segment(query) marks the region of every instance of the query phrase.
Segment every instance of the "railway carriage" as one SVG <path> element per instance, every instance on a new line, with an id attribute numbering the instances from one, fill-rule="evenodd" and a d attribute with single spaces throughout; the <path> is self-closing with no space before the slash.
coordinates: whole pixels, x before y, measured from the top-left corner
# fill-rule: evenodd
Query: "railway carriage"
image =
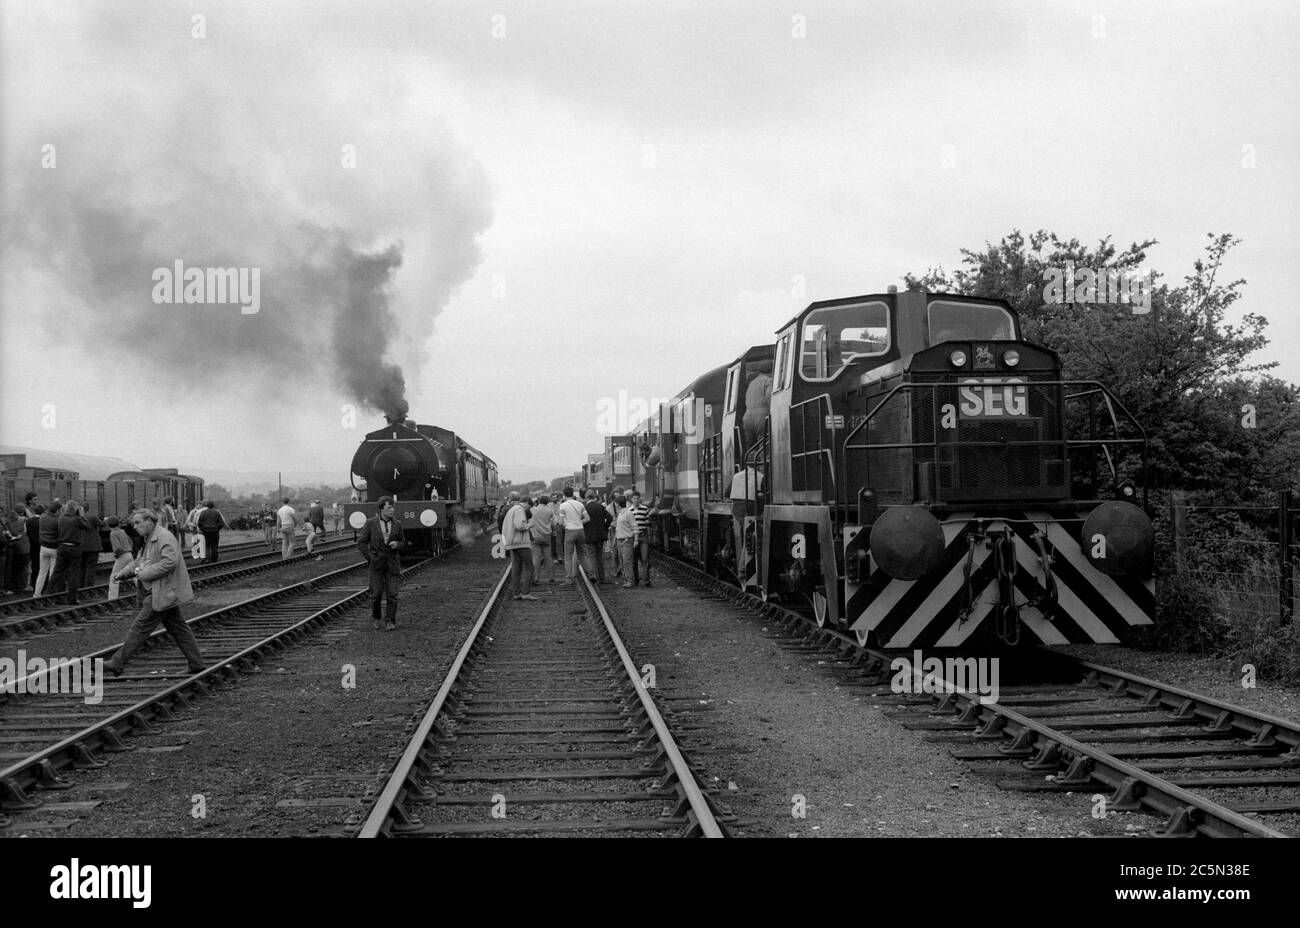
<path id="1" fill-rule="evenodd" d="M 378 512 L 378 500 L 385 495 L 395 498 L 396 518 L 403 524 L 410 554 L 437 553 L 455 537 L 458 526 L 480 525 L 490 521 L 501 499 L 499 475 L 494 461 L 449 430 L 433 425 L 416 424 L 412 419 L 390 419 L 388 425 L 365 436 L 351 463 L 351 481 L 359 499 L 344 505 L 345 521 L 356 531 Z"/>
<path id="2" fill-rule="evenodd" d="M 763 596 L 809 609 L 819 623 L 851 630 L 862 643 L 890 648 L 999 646 L 1020 643 L 1114 642 L 1127 626 L 1150 624 L 1154 613 L 1153 529 L 1135 490 L 1144 483 L 1145 433 L 1108 389 L 1100 383 L 1064 380 L 1056 353 L 1023 340 L 1015 312 L 1003 301 L 954 295 L 890 292 L 813 303 L 778 331 L 775 345 L 758 348 L 697 380 L 635 431 L 634 484 L 652 499 L 663 526 L 651 542 Z M 709 407 L 698 455 L 679 455 L 681 401 L 702 398 Z"/>
<path id="3" fill-rule="evenodd" d="M 13 464 L 0 475 L 3 505 L 9 511 L 21 505 L 26 495 L 33 491 L 45 505 L 55 498 L 65 501 L 72 499 L 82 502 L 89 513 L 103 519 L 113 516 L 126 519 L 135 509 L 154 506 L 169 496 L 176 500 L 177 512 L 188 512 L 196 506 L 203 497 L 204 481 L 201 477 L 180 474 L 177 469 L 150 469 L 138 471 L 117 471 L 100 480 L 81 480 L 79 472 L 29 466 L 14 460 Z M 109 550 L 107 527 L 100 527 L 105 550 Z"/>

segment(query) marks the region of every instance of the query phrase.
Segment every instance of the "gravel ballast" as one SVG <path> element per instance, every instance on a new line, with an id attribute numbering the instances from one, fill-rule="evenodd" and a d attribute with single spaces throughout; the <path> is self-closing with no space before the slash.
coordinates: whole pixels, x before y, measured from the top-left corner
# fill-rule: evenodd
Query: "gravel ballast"
<path id="1" fill-rule="evenodd" d="M 776 639 L 778 629 L 739 609 L 685 588 L 657 571 L 654 588 L 601 587 L 618 627 L 639 665 L 654 664 L 656 698 L 672 716 L 670 723 L 705 779 L 741 821 L 746 836 L 815 837 L 1037 836 L 1124 835 L 1152 826 L 1150 817 L 1124 814 L 1094 820 L 1085 794 L 1005 792 L 949 755 L 950 743 L 935 742 L 889 718 L 877 699 L 837 680 L 817 659 L 785 648 Z"/>
<path id="2" fill-rule="evenodd" d="M 278 658 L 264 660 L 258 673 L 242 674 L 235 685 L 222 688 L 152 734 L 130 736 L 133 752 L 109 755 L 106 768 L 72 772 L 73 789 L 39 794 L 50 806 L 24 814 L 1 836 L 249 836 L 342 835 L 344 821 L 363 812 L 373 791 L 407 740 L 409 725 L 423 713 L 504 565 L 486 555 L 489 546 L 482 543 L 430 566 L 405 582 L 396 632 L 374 631 L 366 604 L 335 619 Z M 93 803 L 93 807 L 65 807 L 64 803 Z"/>

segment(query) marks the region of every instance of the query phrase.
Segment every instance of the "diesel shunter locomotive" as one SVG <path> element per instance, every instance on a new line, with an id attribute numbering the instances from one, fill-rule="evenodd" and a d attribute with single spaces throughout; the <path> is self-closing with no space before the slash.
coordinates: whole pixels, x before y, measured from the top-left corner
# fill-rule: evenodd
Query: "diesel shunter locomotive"
<path id="1" fill-rule="evenodd" d="M 957 295 L 892 291 L 813 303 L 778 331 L 774 346 L 759 346 L 692 383 L 630 434 L 607 439 L 609 482 L 641 489 L 656 515 L 651 543 L 762 596 L 810 610 L 819 623 L 851 630 L 861 643 L 889 648 L 998 646 L 1020 643 L 1115 642 L 1125 627 L 1152 623 L 1154 530 L 1145 510 L 1145 432 L 1103 383 L 1064 380 L 1056 353 L 1023 340 L 1017 315 L 1005 301 Z"/>
<path id="2" fill-rule="evenodd" d="M 378 500 L 386 495 L 394 498 L 397 519 L 402 523 L 410 554 L 436 554 L 454 538 L 457 529 L 488 522 L 500 500 L 500 484 L 495 462 L 446 428 L 416 423 L 412 419 L 386 417 L 388 425 L 365 436 L 351 463 L 352 485 L 358 499 L 344 505 L 346 523 L 356 531 L 378 512 Z"/>

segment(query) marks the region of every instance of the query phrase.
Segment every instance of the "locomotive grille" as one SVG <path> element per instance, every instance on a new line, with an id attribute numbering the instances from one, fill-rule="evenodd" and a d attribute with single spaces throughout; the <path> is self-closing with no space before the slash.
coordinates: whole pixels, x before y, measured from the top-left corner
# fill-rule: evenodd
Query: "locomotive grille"
<path id="1" fill-rule="evenodd" d="M 932 496 L 945 500 L 970 500 L 1008 498 L 1056 498 L 1068 495 L 1068 469 L 1063 457 L 1060 386 L 1034 383 L 1060 379 L 1055 371 L 1020 371 L 990 375 L 1004 379 L 1012 375 L 1025 385 L 1024 415 L 1005 414 L 985 417 L 959 417 L 954 442 L 952 430 L 937 429 L 946 406 L 961 409 L 959 380 L 973 376 L 945 371 L 911 372 L 911 383 L 940 386 L 899 392 L 872 418 L 865 430 L 868 445 L 912 442 L 921 446 L 911 450 L 878 448 L 865 452 L 867 463 L 863 485 L 870 485 L 881 502 L 907 502 Z M 964 444 L 979 442 L 1040 442 L 1020 447 L 981 447 Z M 865 400 L 865 409 L 873 408 L 883 393 Z"/>

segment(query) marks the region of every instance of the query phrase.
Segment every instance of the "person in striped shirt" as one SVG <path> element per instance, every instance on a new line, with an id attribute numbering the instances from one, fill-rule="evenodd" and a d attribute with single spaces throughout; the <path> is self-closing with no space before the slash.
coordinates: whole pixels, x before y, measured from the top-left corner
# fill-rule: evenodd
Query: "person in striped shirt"
<path id="1" fill-rule="evenodd" d="M 644 566 L 646 588 L 651 586 L 649 555 L 649 509 L 642 503 L 640 492 L 634 490 L 631 495 L 630 507 L 633 513 L 636 533 L 633 544 L 632 573 L 632 586 L 639 584 L 640 567 Z"/>

